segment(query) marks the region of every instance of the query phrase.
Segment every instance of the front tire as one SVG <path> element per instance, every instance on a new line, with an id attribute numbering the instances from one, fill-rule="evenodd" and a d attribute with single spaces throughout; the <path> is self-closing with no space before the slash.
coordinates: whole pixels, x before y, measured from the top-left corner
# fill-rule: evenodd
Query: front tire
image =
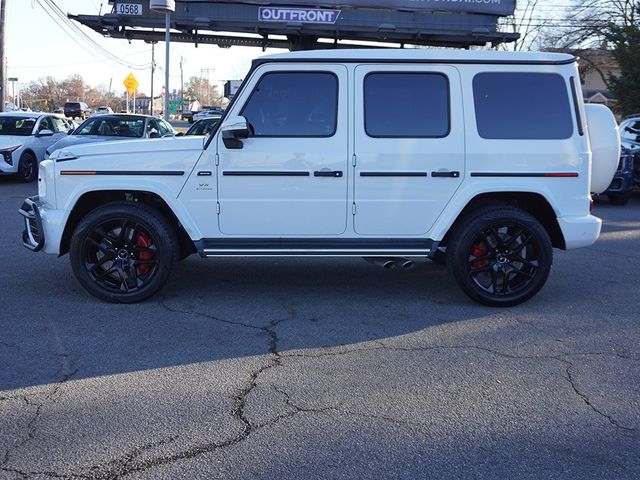
<path id="1" fill-rule="evenodd" d="M 27 183 L 32 182 L 36 179 L 38 171 L 38 166 L 36 157 L 32 154 L 28 152 L 22 153 L 19 163 L 17 175 L 20 182 Z"/>
<path id="2" fill-rule="evenodd" d="M 115 202 L 93 210 L 76 227 L 70 246 L 70 258 L 73 271 L 77 279 L 86 290 L 97 298 L 114 303 L 133 303 L 142 301 L 154 295 L 163 287 L 179 258 L 178 243 L 175 230 L 167 220 L 157 211 L 147 206 L 130 202 Z"/>
<path id="3" fill-rule="evenodd" d="M 493 207 L 476 211 L 464 219 L 456 231 L 447 249 L 447 264 L 460 288 L 472 299 L 487 306 L 506 307 L 522 303 L 533 297 L 544 285 L 552 267 L 552 246 L 549 236 L 543 226 L 532 216 L 526 212 L 512 207 Z"/>

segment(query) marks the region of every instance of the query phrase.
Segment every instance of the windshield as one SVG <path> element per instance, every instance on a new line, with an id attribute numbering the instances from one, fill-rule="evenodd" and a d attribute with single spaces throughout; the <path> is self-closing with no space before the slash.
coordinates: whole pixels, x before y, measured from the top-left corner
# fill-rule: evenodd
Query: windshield
<path id="1" fill-rule="evenodd" d="M 204 135 L 209 133 L 216 127 L 220 120 L 221 119 L 210 119 L 204 120 L 198 122 L 188 129 L 185 135 Z"/>
<path id="2" fill-rule="evenodd" d="M 621 126 L 621 133 L 622 139 L 636 143 L 640 142 L 640 120 L 636 120 L 625 121 Z"/>
<path id="3" fill-rule="evenodd" d="M 22 117 L 0 116 L 0 135 L 10 135 L 27 136 L 31 135 L 36 122 L 35 118 Z"/>
<path id="4" fill-rule="evenodd" d="M 107 136 L 137 138 L 142 137 L 144 132 L 144 118 L 125 116 L 103 116 L 90 119 L 84 122 L 72 135 L 88 135 Z"/>

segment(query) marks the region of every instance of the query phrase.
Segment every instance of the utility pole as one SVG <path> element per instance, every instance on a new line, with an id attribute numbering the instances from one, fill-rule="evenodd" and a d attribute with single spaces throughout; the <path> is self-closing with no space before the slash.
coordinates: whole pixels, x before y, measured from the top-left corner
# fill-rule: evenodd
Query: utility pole
<path id="1" fill-rule="evenodd" d="M 5 111 L 6 91 L 6 54 L 5 50 L 6 42 L 6 22 L 5 24 L 6 16 L 7 0 L 0 0 L 0 73 L 0 111 Z"/>
<path id="2" fill-rule="evenodd" d="M 184 87 L 183 66 L 183 58 L 181 55 L 180 64 L 180 75 L 181 81 L 180 94 L 181 114 L 184 109 Z"/>
<path id="3" fill-rule="evenodd" d="M 150 115 L 153 115 L 154 101 L 154 83 L 155 61 L 155 43 L 157 42 L 151 42 L 152 50 L 151 73 L 151 84 L 150 103 L 149 112 L 150 110 Z"/>
<path id="4" fill-rule="evenodd" d="M 170 96 L 170 89 L 169 85 L 170 75 L 170 12 L 168 9 L 165 13 L 165 83 L 165 92 L 163 113 L 163 117 L 165 121 L 169 122 Z M 171 10 L 174 11 L 175 7 Z"/>
<path id="5" fill-rule="evenodd" d="M 207 82 L 207 102 L 206 106 L 211 106 L 210 93 L 211 88 L 210 83 L 210 74 L 211 72 L 215 72 L 215 68 L 204 68 L 202 69 L 201 70 L 201 77 L 204 81 L 204 72 L 206 72 L 207 76 L 206 78 Z"/>
<path id="6" fill-rule="evenodd" d="M 170 62 L 170 14 L 175 11 L 175 0 L 150 0 L 150 9 L 156 12 L 165 14 L 165 92 L 163 113 L 163 117 L 167 122 L 169 119 L 169 112 L 170 104 L 169 100 L 170 92 L 169 82 Z"/>

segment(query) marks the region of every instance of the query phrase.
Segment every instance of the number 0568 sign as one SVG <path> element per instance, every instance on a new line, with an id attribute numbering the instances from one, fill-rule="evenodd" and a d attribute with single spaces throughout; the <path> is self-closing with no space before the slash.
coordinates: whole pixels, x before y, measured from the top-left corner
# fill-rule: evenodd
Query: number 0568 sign
<path id="1" fill-rule="evenodd" d="M 142 15 L 142 4 L 118 3 L 116 7 L 116 13 L 122 15 Z"/>

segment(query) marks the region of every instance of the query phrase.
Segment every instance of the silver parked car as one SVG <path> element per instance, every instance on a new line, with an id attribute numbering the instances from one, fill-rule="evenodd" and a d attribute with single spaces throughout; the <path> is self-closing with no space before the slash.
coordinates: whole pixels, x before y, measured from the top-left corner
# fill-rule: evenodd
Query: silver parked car
<path id="1" fill-rule="evenodd" d="M 44 158 L 46 149 L 66 136 L 72 129 L 67 121 L 61 116 L 52 114 L 25 112 L 9 112 L 0 114 L 0 175 L 16 175 L 21 181 L 28 182 L 35 180 L 38 170 L 38 163 Z"/>
<path id="2" fill-rule="evenodd" d="M 147 115 L 125 114 L 114 114 L 110 115 L 100 115 L 92 117 L 83 122 L 74 132 L 48 148 L 46 158 L 56 150 L 74 145 L 99 142 L 132 139 L 150 138 L 151 139 L 171 136 L 175 136 L 176 132 L 170 124 L 159 118 Z"/>

